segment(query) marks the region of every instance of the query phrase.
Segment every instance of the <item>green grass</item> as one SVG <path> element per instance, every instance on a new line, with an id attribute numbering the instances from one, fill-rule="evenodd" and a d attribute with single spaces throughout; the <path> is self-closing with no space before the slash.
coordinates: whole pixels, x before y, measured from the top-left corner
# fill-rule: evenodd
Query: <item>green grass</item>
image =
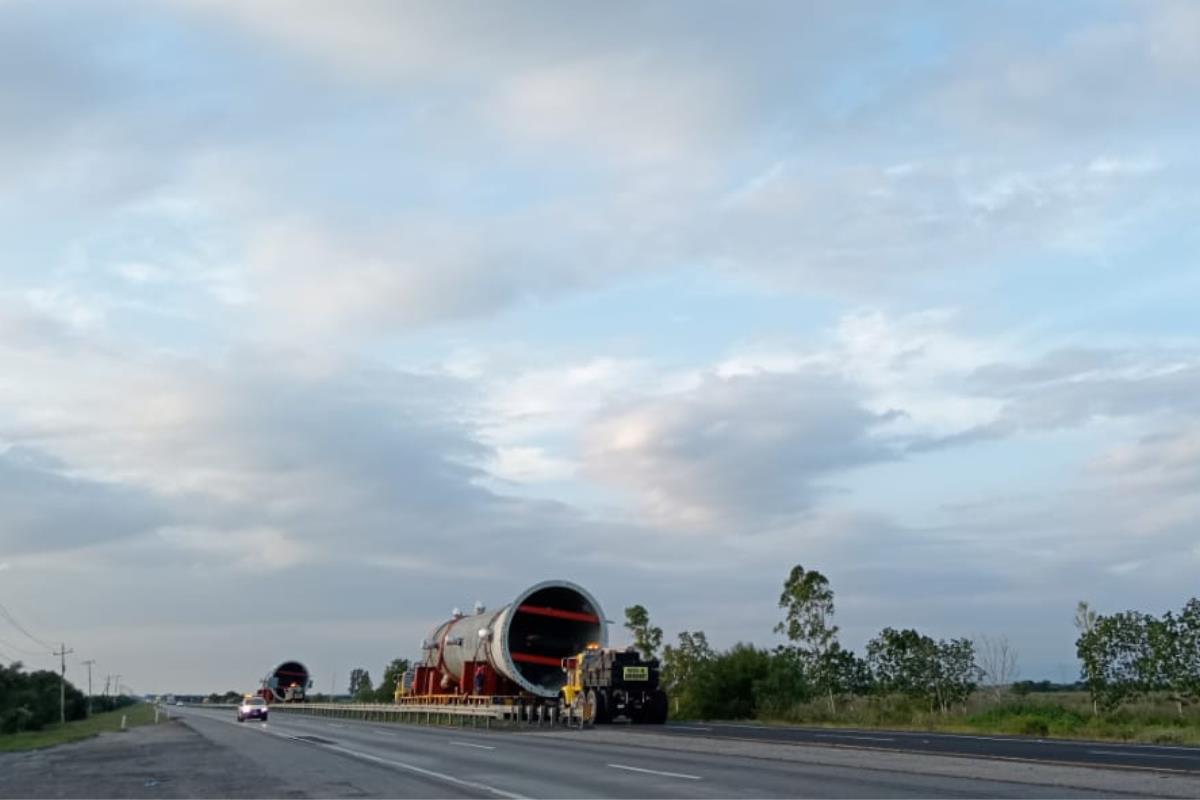
<path id="1" fill-rule="evenodd" d="M 1174 705 L 1164 698 L 1150 698 L 1127 705 L 1109 714 L 1094 714 L 1088 694 L 1081 692 L 1061 692 L 1017 696 L 1009 694 L 998 697 L 977 692 L 964 707 L 944 714 L 929 711 L 902 698 L 857 698 L 845 703 L 832 715 L 824 702 L 802 704 L 762 720 L 771 723 L 1009 735 L 1193 745 L 1200 745 L 1200 709 L 1190 708 L 1180 717 Z"/>
<path id="2" fill-rule="evenodd" d="M 0 735 L 0 751 L 22 751 L 44 748 L 89 738 L 106 731 L 119 731 L 123 714 L 127 719 L 126 727 L 131 727 L 154 723 L 155 716 L 153 703 L 139 703 L 113 711 L 96 714 L 87 719 L 69 722 L 64 726 L 55 724 L 36 731 L 31 731 L 14 734 Z"/>

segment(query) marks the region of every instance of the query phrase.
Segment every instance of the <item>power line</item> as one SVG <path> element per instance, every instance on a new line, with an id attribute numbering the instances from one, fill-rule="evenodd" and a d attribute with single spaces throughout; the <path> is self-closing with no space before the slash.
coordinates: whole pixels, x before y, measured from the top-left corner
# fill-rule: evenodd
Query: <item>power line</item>
<path id="1" fill-rule="evenodd" d="M 14 627 L 32 641 L 44 648 L 52 654 L 55 654 L 55 647 L 40 639 L 28 631 L 25 627 L 21 625 L 4 605 L 0 602 L 0 616 L 7 620 Z"/>
<path id="2" fill-rule="evenodd" d="M 10 650 L 27 655 L 38 656 L 44 656 L 47 654 L 43 651 L 35 651 L 15 644 L 4 639 L 0 639 L 0 646 L 4 646 Z"/>

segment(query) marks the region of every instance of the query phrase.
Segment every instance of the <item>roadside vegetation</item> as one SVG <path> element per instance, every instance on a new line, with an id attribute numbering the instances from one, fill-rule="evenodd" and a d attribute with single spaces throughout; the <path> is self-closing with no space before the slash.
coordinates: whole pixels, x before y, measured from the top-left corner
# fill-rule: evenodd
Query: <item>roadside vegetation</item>
<path id="1" fill-rule="evenodd" d="M 776 628 L 789 642 L 770 651 L 743 642 L 723 651 L 713 650 L 702 631 L 685 631 L 661 650 L 663 681 L 670 695 L 672 716 L 677 719 L 755 719 L 763 722 L 1136 741 L 1200 745 L 1200 598 L 1187 601 L 1180 611 L 1157 617 L 1132 611 L 1100 616 L 1082 602 L 1076 610 L 1077 652 L 1083 670 L 1078 684 L 1018 681 L 1017 654 L 1002 637 L 935 639 L 912 629 L 884 628 L 859 654 L 841 646 L 834 621 L 834 594 L 825 576 L 797 565 L 786 578 L 779 602 L 784 617 Z M 626 624 L 639 651 L 656 657 L 663 637 L 642 606 L 626 608 Z"/>
<path id="2" fill-rule="evenodd" d="M 19 733 L 0 734 L 0 752 L 33 750 L 86 739 L 103 732 L 121 730 L 121 718 L 126 716 L 126 728 L 155 723 L 155 710 L 153 704 L 135 701 L 131 697 L 118 698 L 128 702 L 113 710 L 95 713 L 89 717 L 70 721 L 63 725 L 56 722 L 36 730 L 25 730 Z"/>
<path id="3" fill-rule="evenodd" d="M 88 737 L 102 730 L 119 728 L 120 716 L 116 711 L 133 705 L 136 701 L 127 695 L 92 697 L 90 719 L 88 698 L 68 681 L 63 688 L 58 674 L 49 670 L 25 671 L 19 661 L 5 667 L 0 665 L 0 750 L 30 749 Z M 143 711 L 126 710 L 132 720 L 145 715 Z M 67 721 L 65 727 L 60 720 L 64 713 Z M 146 706 L 152 720 L 153 708 Z M 65 701 L 60 704 L 60 690 Z"/>

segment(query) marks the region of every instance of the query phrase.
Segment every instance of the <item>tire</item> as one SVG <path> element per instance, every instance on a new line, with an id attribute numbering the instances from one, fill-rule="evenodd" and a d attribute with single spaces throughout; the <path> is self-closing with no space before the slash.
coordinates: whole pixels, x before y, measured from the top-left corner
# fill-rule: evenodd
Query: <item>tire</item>
<path id="1" fill-rule="evenodd" d="M 586 694 L 587 699 L 585 704 L 584 721 L 584 726 L 591 726 L 595 724 L 597 717 L 597 712 L 598 708 L 597 701 L 597 695 L 594 689 L 589 689 Z"/>
<path id="2" fill-rule="evenodd" d="M 242 715 L 238 714 L 236 718 L 239 723 L 245 722 L 244 721 L 244 719 Z"/>
<path id="3" fill-rule="evenodd" d="M 268 716 L 270 715 L 264 714 L 262 718 L 262 722 L 265 723 L 268 721 Z"/>
<path id="4" fill-rule="evenodd" d="M 642 721 L 648 724 L 665 724 L 668 716 L 668 699 L 665 693 L 660 690 L 653 693 L 648 703 L 643 716 Z"/>
<path id="5" fill-rule="evenodd" d="M 609 698 L 605 690 L 602 689 L 595 693 L 594 705 L 595 703 L 594 720 L 595 724 L 606 724 L 611 721 L 611 707 Z"/>

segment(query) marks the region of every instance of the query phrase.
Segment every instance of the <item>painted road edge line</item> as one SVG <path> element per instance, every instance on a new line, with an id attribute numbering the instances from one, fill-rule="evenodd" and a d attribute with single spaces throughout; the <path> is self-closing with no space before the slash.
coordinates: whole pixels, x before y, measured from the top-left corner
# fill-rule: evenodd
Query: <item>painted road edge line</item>
<path id="1" fill-rule="evenodd" d="M 813 734 L 814 738 L 822 738 L 841 739 L 871 741 L 896 742 L 896 738 L 886 737 L 870 736 L 843 734 L 827 734 L 820 733 Z"/>
<path id="2" fill-rule="evenodd" d="M 669 772 L 632 766 L 609 763 L 607 767 L 636 772 L 676 778 L 692 780 L 702 780 L 701 776 Z"/>
<path id="3" fill-rule="evenodd" d="M 482 745 L 468 742 L 453 740 L 448 740 L 449 743 L 458 746 L 487 750 L 496 750 L 495 746 Z"/>
<path id="4" fill-rule="evenodd" d="M 1131 752 L 1125 751 L 1105 750 L 1089 749 L 1088 753 L 1096 755 L 1108 755 L 1138 758 L 1159 758 L 1172 759 L 1195 760 L 1194 756 Z"/>

